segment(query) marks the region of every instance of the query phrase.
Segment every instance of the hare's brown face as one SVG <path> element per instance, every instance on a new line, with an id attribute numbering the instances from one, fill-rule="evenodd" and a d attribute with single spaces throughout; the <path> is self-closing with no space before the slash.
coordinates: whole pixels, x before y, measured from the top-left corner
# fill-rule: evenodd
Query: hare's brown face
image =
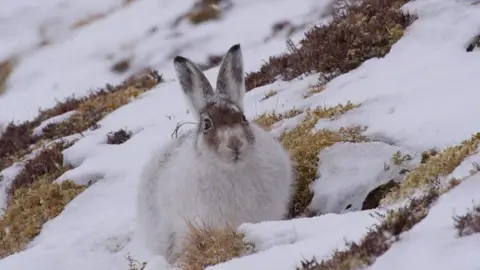
<path id="1" fill-rule="evenodd" d="M 242 110 L 232 103 L 226 102 L 221 105 L 217 103 L 208 104 L 201 112 L 201 120 L 198 127 L 198 134 L 203 140 L 209 151 L 213 151 L 217 155 L 228 163 L 236 163 L 242 161 L 247 151 L 254 143 L 255 139 L 249 123 L 244 115 Z"/>
<path id="2" fill-rule="evenodd" d="M 223 59 L 219 68 L 215 90 L 198 66 L 189 59 L 180 56 L 174 57 L 174 65 L 180 85 L 188 99 L 198 121 L 198 128 L 196 149 L 201 152 L 208 153 L 210 158 L 218 159 L 227 164 L 236 164 L 246 159 L 253 146 L 255 139 L 250 125 L 243 114 L 243 99 L 245 92 L 245 84 L 243 66 L 243 59 L 240 45 L 236 44 L 229 49 Z"/>

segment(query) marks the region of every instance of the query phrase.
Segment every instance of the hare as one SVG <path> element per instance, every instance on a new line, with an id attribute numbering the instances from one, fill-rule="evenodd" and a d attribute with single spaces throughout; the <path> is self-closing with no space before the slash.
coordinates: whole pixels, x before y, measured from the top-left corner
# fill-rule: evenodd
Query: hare
<path id="1" fill-rule="evenodd" d="M 159 149 L 145 166 L 142 172 L 137 200 L 139 228 L 149 250 L 156 255 L 162 255 L 172 263 L 182 252 L 183 243 L 188 231 L 186 220 L 197 221 L 211 228 L 235 228 L 241 224 L 283 219 L 287 213 L 293 178 L 293 173 L 290 155 L 271 135 L 254 123 L 248 121 L 243 112 L 243 100 L 245 92 L 243 61 L 240 45 L 236 44 L 230 48 L 224 57 L 220 66 L 215 91 L 199 67 L 190 60 L 177 55 L 173 62 L 180 85 L 190 104 L 198 123 L 197 127 L 174 139 Z"/>

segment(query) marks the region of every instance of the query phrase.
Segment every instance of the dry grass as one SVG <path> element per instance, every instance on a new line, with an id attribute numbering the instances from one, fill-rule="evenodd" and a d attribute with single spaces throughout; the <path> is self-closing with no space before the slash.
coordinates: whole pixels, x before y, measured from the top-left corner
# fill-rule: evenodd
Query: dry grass
<path id="1" fill-rule="evenodd" d="M 45 178 L 55 179 L 71 168 L 63 166 L 63 157 L 62 150 L 72 145 L 71 143 L 58 142 L 49 147 L 44 149 L 33 158 L 26 163 L 24 168 L 15 178 L 7 192 L 9 204 L 11 202 L 16 191 L 21 188 L 27 188 L 35 182 Z"/>
<path id="2" fill-rule="evenodd" d="M 426 163 L 429 158 L 430 160 L 430 157 L 436 156 L 438 154 L 438 150 L 434 148 L 430 149 L 426 151 L 422 152 L 422 155 L 421 164 Z"/>
<path id="3" fill-rule="evenodd" d="M 373 264 L 378 257 L 382 255 L 391 247 L 393 243 L 400 240 L 401 233 L 408 231 L 415 225 L 426 217 L 432 204 L 440 196 L 440 192 L 432 188 L 427 194 L 422 197 L 412 200 L 410 204 L 397 210 L 392 210 L 388 212 L 386 216 L 379 216 L 384 220 L 378 225 L 373 226 L 362 240 L 358 244 L 353 242 L 348 242 L 346 250 L 340 251 L 336 250 L 330 259 L 319 262 L 315 259 L 303 261 L 301 267 L 296 270 L 338 270 L 363 269 Z"/>
<path id="4" fill-rule="evenodd" d="M 271 97 L 276 95 L 277 93 L 278 92 L 273 89 L 270 90 L 270 91 L 266 93 L 262 99 L 259 101 L 263 101 Z"/>
<path id="5" fill-rule="evenodd" d="M 452 146 L 447 148 L 443 151 L 431 156 L 422 164 L 417 168 L 408 174 L 405 180 L 401 182 L 399 186 L 395 188 L 381 201 L 381 205 L 389 204 L 410 196 L 417 190 L 428 186 L 437 181 L 439 177 L 446 176 L 452 172 L 465 158 L 477 152 L 480 141 L 480 133 L 477 133 L 468 140 L 466 140 L 456 146 Z"/>
<path id="6" fill-rule="evenodd" d="M 325 86 L 323 85 L 312 85 L 314 86 L 310 86 L 307 92 L 304 96 L 304 98 L 308 98 L 314 95 L 315 94 L 322 92 L 325 90 Z"/>
<path id="7" fill-rule="evenodd" d="M 214 20 L 220 19 L 227 8 L 223 8 L 219 5 L 223 2 L 227 4 L 227 5 L 231 5 L 231 2 L 228 0 L 197 0 L 193 5 L 190 10 L 178 16 L 172 24 L 172 27 L 177 27 L 185 18 L 194 25 L 197 25 L 206 22 Z"/>
<path id="8" fill-rule="evenodd" d="M 0 221 L 0 258 L 2 258 L 22 250 L 31 240 L 39 234 L 44 224 L 61 213 L 65 206 L 69 202 L 86 188 L 78 185 L 71 181 L 66 181 L 60 184 L 53 183 L 58 177 L 70 168 L 63 166 L 63 157 L 61 151 L 71 144 L 55 143 L 51 148 L 47 148 L 42 151 L 34 158 L 27 162 L 26 166 L 14 180 L 11 187 L 8 191 L 8 202 L 5 214 Z"/>
<path id="9" fill-rule="evenodd" d="M 95 14 L 84 19 L 82 19 L 78 21 L 72 25 L 72 29 L 76 29 L 80 28 L 97 21 L 106 17 L 109 14 L 101 13 L 99 14 Z"/>
<path id="10" fill-rule="evenodd" d="M 480 205 L 474 205 L 467 213 L 461 216 L 458 216 L 454 217 L 454 226 L 457 230 L 457 234 L 459 237 L 468 236 L 476 233 L 480 233 Z"/>
<path id="11" fill-rule="evenodd" d="M 17 125 L 11 123 L 7 126 L 0 140 L 0 171 L 9 166 L 15 161 L 27 154 L 29 151 L 29 146 L 37 142 L 37 140 L 31 136 L 32 128 L 29 122 L 28 122 Z"/>
<path id="12" fill-rule="evenodd" d="M 187 244 L 183 254 L 178 261 L 178 266 L 185 270 L 202 270 L 209 266 L 215 265 L 249 253 L 253 251 L 254 247 L 252 243 L 246 243 L 243 241 L 244 235 L 229 227 L 225 229 L 217 229 L 202 225 L 198 226 L 193 224 L 189 221 L 187 221 L 189 232 L 186 239 Z"/>
<path id="13" fill-rule="evenodd" d="M 406 161 L 412 160 L 412 158 L 409 154 L 403 155 L 399 150 L 392 155 L 391 162 L 393 163 L 391 164 L 400 165 Z"/>
<path id="14" fill-rule="evenodd" d="M 128 270 L 144 270 L 147 265 L 147 263 L 145 262 L 140 262 L 132 257 L 131 256 L 129 253 L 126 257 L 126 258 L 128 262 Z"/>
<path id="15" fill-rule="evenodd" d="M 335 13 L 333 21 L 327 25 L 312 28 L 305 35 L 304 39 L 300 41 L 299 49 L 291 44 L 288 53 L 278 56 L 270 57 L 268 62 L 261 67 L 259 71 L 248 74 L 246 81 L 247 91 L 275 81 L 279 75 L 282 80 L 291 80 L 303 74 L 321 72 L 322 76 L 318 79 L 320 84 L 324 84 L 339 75 L 351 71 L 367 60 L 376 57 L 384 57 L 390 50 L 391 46 L 403 36 L 405 28 L 412 23 L 415 17 L 399 10 L 400 6 L 409 0 L 366 0 L 346 8 L 346 12 L 339 12 Z"/>
<path id="16" fill-rule="evenodd" d="M 219 19 L 221 15 L 221 10 L 214 4 L 205 4 L 198 8 L 193 10 L 188 14 L 188 18 L 191 23 L 196 25 L 207 21 Z"/>
<path id="17" fill-rule="evenodd" d="M 9 77 L 13 70 L 14 63 L 13 60 L 8 60 L 4 62 L 0 62 L 0 95 L 1 95 L 5 92 L 6 88 L 6 83 Z"/>
<path id="18" fill-rule="evenodd" d="M 4 133 L 0 139 L 0 171 L 30 152 L 30 147 L 45 140 L 60 138 L 69 135 L 82 132 L 90 128 L 94 128 L 98 127 L 97 122 L 113 111 L 121 106 L 126 104 L 139 95 L 153 88 L 154 86 L 163 81 L 162 77 L 154 70 L 147 70 L 139 74 L 132 76 L 119 85 L 114 87 L 109 85 L 102 89 L 87 96 L 82 98 L 77 98 L 73 96 L 61 102 L 58 102 L 55 107 L 40 111 L 38 116 L 34 120 L 16 124 L 12 122 L 6 128 Z M 78 112 L 65 121 L 60 123 L 50 124 L 44 128 L 42 137 L 33 135 L 33 129 L 38 126 L 41 122 L 48 119 L 74 110 Z"/>
<path id="19" fill-rule="evenodd" d="M 275 123 L 283 119 L 293 117 L 302 113 L 306 114 L 304 120 L 296 127 L 281 134 L 279 139 L 292 156 L 294 168 L 297 174 L 297 178 L 295 182 L 295 189 L 291 204 L 289 208 L 289 217 L 292 218 L 302 214 L 311 200 L 313 195 L 308 186 L 316 177 L 318 166 L 318 155 L 321 150 L 336 143 L 345 141 L 354 142 L 366 141 L 368 139 L 360 134 L 366 129 L 358 126 L 342 128 L 338 131 L 322 130 L 314 130 L 314 127 L 320 119 L 332 119 L 360 106 L 349 102 L 344 105 L 340 104 L 334 107 L 319 107 L 315 109 L 308 109 L 303 112 L 298 110 L 292 110 L 282 114 L 277 114 L 273 113 L 261 115 L 254 121 L 267 130 Z"/>
<path id="20" fill-rule="evenodd" d="M 66 121 L 58 123 L 53 123 L 46 126 L 43 130 L 45 138 L 52 139 L 58 138 L 82 132 L 90 128 L 95 128 L 98 122 L 110 113 L 129 102 L 134 98 L 145 92 L 145 89 L 133 87 L 129 87 L 118 91 L 106 89 L 93 94 L 79 104 L 78 108 L 75 110 L 79 113 L 74 114 Z"/>
<path id="21" fill-rule="evenodd" d="M 43 176 L 45 177 L 35 182 L 28 188 L 23 187 L 16 190 L 12 201 L 7 208 L 2 220 L 0 218 L 0 259 L 17 252 L 23 250 L 28 243 L 39 234 L 42 228 L 43 224 L 59 215 L 67 204 L 86 188 L 78 185 L 71 181 L 65 181 L 60 184 L 52 183 L 54 179 L 49 176 Z"/>
<path id="22" fill-rule="evenodd" d="M 292 118 L 303 113 L 302 112 L 301 110 L 291 109 L 293 110 L 290 110 L 280 114 L 276 114 L 275 112 L 269 113 L 264 113 L 260 115 L 255 118 L 254 122 L 259 125 L 264 129 L 268 131 L 271 130 L 272 125 L 284 119 L 291 118 Z"/>

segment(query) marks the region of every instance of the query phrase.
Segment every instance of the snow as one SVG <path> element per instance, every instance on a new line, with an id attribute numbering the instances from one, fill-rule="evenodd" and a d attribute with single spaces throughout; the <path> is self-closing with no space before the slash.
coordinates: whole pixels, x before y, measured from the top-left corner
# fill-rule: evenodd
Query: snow
<path id="1" fill-rule="evenodd" d="M 480 202 L 480 195 L 478 191 L 480 188 L 480 175 L 477 174 L 465 180 L 458 186 L 448 193 L 440 197 L 431 209 L 427 217 L 409 231 L 403 234 L 400 241 L 396 243 L 367 270 L 392 269 L 390 270 L 405 269 L 411 269 L 412 265 L 415 265 L 415 269 L 428 269 L 433 268 L 437 270 L 450 269 L 472 270 L 480 268 L 480 261 L 478 258 L 478 250 L 480 247 L 480 233 L 465 237 L 457 237 L 455 228 L 454 227 L 453 216 L 462 215 L 476 203 Z"/>
<path id="2" fill-rule="evenodd" d="M 191 6 L 192 1 L 164 0 L 138 0 L 125 7 L 122 1 L 45 0 L 41 2 L 8 0 L 3 2 L 0 16 L 0 60 L 18 56 L 19 61 L 8 81 L 7 92 L 0 97 L 0 125 L 35 118 L 39 109 L 53 106 L 56 101 L 72 96 L 83 96 L 107 83 L 115 84 L 146 66 L 152 66 L 165 76 L 166 81 L 102 119 L 99 129 L 86 131 L 74 145 L 64 151 L 65 162 L 76 167 L 58 178 L 58 182 L 71 179 L 81 184 L 93 184 L 71 202 L 58 217 L 45 224 L 40 235 L 23 251 L 0 260 L 1 270 L 46 269 L 127 269 L 126 253 L 138 260 L 150 262 L 147 269 L 169 269 L 162 258 L 151 257 L 135 239 L 135 198 L 140 171 L 154 149 L 167 142 L 179 121 L 193 121 L 173 72 L 172 56 L 179 54 L 203 63 L 209 55 L 223 54 L 232 44 L 241 43 L 246 72 L 257 70 L 268 57 L 286 51 L 285 38 L 281 36 L 266 40 L 274 23 L 287 19 L 296 24 L 326 23 L 325 11 L 333 1 L 304 0 L 301 5 L 295 0 L 233 1 L 234 5 L 221 21 L 192 26 L 183 22 L 173 30 L 171 23 Z M 397 168 L 385 173 L 383 167 L 394 152 L 411 153 L 414 165 L 422 151 L 435 147 L 441 149 L 469 138 L 471 134 L 480 131 L 478 97 L 480 58 L 478 51 L 465 53 L 465 44 L 480 30 L 480 6 L 452 0 L 417 0 L 404 7 L 420 16 L 385 58 L 368 61 L 358 68 L 331 81 L 324 91 L 305 99 L 304 95 L 317 80 L 317 73 L 290 82 L 278 81 L 247 93 L 245 97 L 246 116 L 250 119 L 264 112 L 276 112 L 320 106 L 332 106 L 349 101 L 363 105 L 333 120 L 320 122 L 314 127 L 334 129 L 355 124 L 368 126 L 366 134 L 380 141 L 358 145 L 338 144 L 322 151 L 319 180 L 311 187 L 315 192 L 314 206 L 325 207 L 319 198 L 323 196 L 332 205 L 320 211 L 331 212 L 320 217 L 256 224 L 244 224 L 240 228 L 257 246 L 259 253 L 210 267 L 214 269 L 294 269 L 303 259 L 328 258 L 336 248 L 344 248 L 345 240 L 358 241 L 377 220 L 370 216 L 371 211 L 342 212 L 346 202 L 356 210 L 369 190 L 396 175 Z M 460 239 L 455 237 L 452 215 L 461 213 L 471 206 L 472 199 L 478 200 L 479 175 L 466 179 L 455 189 L 441 197 L 425 220 L 403 235 L 401 240 L 375 262 L 371 269 L 409 269 L 414 265 L 419 269 L 477 269 L 480 265 L 475 256 L 479 241 L 477 234 Z M 125 127 L 135 134 L 122 145 L 106 145 L 106 134 Z M 4 201 L 5 190 L 23 165 L 16 164 L 1 172 L 0 201 Z M 132 57 L 131 70 L 122 75 L 109 72 L 116 60 Z M 466 159 L 451 175 L 457 177 L 467 177 L 474 161 L 479 162 L 479 155 Z M 303 115 L 276 123 L 271 131 L 274 136 L 302 121 Z M 108 16 L 80 28 L 70 28 L 79 20 L 111 11 Z M 207 77 L 214 83 L 218 67 L 206 71 Z M 38 46 L 44 37 L 38 33 L 41 25 L 50 44 Z M 71 113 L 48 120 L 42 124 L 64 121 Z M 264 95 L 272 89 L 278 93 L 262 102 Z M 305 27 L 293 37 L 299 39 Z M 356 190 L 356 197 L 344 202 Z M 183 125 L 184 131 L 192 125 Z"/>
<path id="3" fill-rule="evenodd" d="M 317 174 L 320 174 L 311 187 L 314 195 L 309 209 L 323 214 L 328 213 L 341 213 L 344 211 L 357 211 L 362 209 L 362 204 L 369 192 L 381 185 L 385 184 L 391 180 L 398 182 L 402 181 L 405 174 L 401 174 L 403 169 L 411 170 L 420 164 L 420 157 L 409 151 L 400 147 L 390 145 L 380 142 L 369 142 L 365 143 L 338 143 L 321 151 L 319 158 L 320 162 Z M 392 162 L 392 157 L 398 150 L 402 156 L 409 154 L 414 160 L 406 160 L 398 165 Z"/>
<path id="4" fill-rule="evenodd" d="M 480 124 L 475 119 L 480 109 L 475 106 L 480 80 L 477 72 L 480 68 L 480 54 L 465 52 L 466 43 L 477 33 L 480 26 L 479 7 L 455 1 L 428 0 L 411 2 L 404 7 L 417 13 L 419 18 L 410 28 L 404 37 L 393 46 L 388 56 L 382 59 L 372 59 L 357 69 L 331 82 L 325 91 L 315 96 L 315 99 L 325 101 L 329 106 L 349 100 L 355 103 L 361 102 L 365 105 L 354 114 L 346 115 L 334 123 L 325 123 L 324 127 L 332 128 L 354 124 L 365 125 L 369 127 L 367 134 L 379 132 L 392 139 L 396 144 L 419 151 L 435 147 L 442 149 L 447 145 L 457 144 L 480 130 Z"/>
<path id="5" fill-rule="evenodd" d="M 327 214 L 319 217 L 298 219 L 290 221 L 267 222 L 256 224 L 244 224 L 238 228 L 247 235 L 246 239 L 254 243 L 258 253 L 238 259 L 234 259 L 228 262 L 206 268 L 210 270 L 233 269 L 231 270 L 252 268 L 259 269 L 283 269 L 288 270 L 300 266 L 300 262 L 304 260 L 309 260 L 315 256 L 318 260 L 327 259 L 335 249 L 343 250 L 347 241 L 358 241 L 364 236 L 368 228 L 379 222 L 375 218 L 369 215 L 372 212 L 366 211 L 361 212 L 353 212 L 341 215 L 333 214 Z M 355 227 L 350 226 L 352 222 L 356 223 Z"/>
<path id="6" fill-rule="evenodd" d="M 25 166 L 19 163 L 16 163 L 2 171 L 0 179 L 0 217 L 2 216 L 7 203 L 7 191 L 11 185 L 11 184 L 16 176 L 23 170 L 24 167 Z"/>

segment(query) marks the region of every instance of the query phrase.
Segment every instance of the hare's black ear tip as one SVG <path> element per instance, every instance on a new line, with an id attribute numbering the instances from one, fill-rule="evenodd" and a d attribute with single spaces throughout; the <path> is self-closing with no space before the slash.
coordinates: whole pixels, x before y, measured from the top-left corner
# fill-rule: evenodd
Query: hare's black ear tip
<path id="1" fill-rule="evenodd" d="M 235 52 L 240 50 L 241 48 L 240 44 L 236 43 L 238 44 L 233 45 L 229 50 L 231 52 Z"/>
<path id="2" fill-rule="evenodd" d="M 173 61 L 175 63 L 173 64 L 186 63 L 188 60 L 184 57 L 180 56 L 176 56 Z"/>

